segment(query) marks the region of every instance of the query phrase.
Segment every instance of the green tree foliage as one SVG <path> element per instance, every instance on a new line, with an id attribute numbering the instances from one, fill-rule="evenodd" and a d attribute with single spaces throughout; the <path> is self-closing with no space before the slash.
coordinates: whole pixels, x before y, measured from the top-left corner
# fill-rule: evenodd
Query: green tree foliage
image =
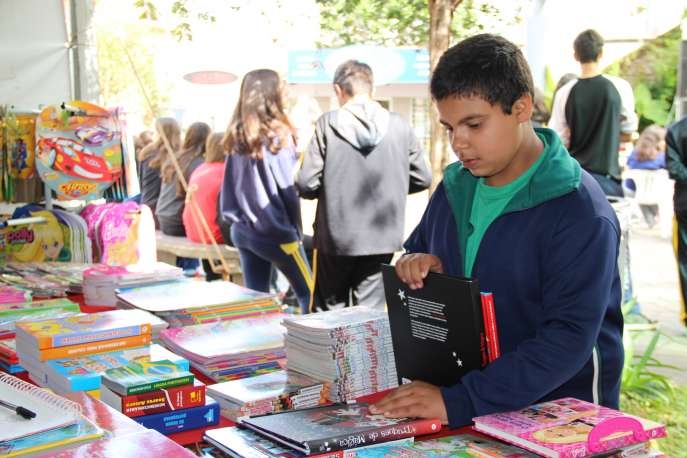
<path id="1" fill-rule="evenodd" d="M 338 47 L 354 44 L 374 44 L 388 46 L 424 46 L 428 45 L 429 29 L 429 12 L 427 0 L 316 0 L 320 8 L 321 18 L 321 31 L 319 45 L 323 47 Z M 498 18 L 500 10 L 486 3 L 473 0 L 463 0 L 454 13 L 451 28 L 451 33 L 454 42 L 464 37 L 487 30 L 489 22 L 497 21 L 504 24 L 520 20 L 519 15 L 506 21 Z"/>
<path id="2" fill-rule="evenodd" d="M 673 101 L 676 93 L 678 61 L 680 53 L 681 28 L 677 27 L 661 36 L 648 42 L 639 49 L 607 68 L 605 72 L 622 77 L 629 81 L 634 90 L 636 110 L 640 118 L 639 131 L 653 122 L 664 126 L 671 121 Z"/>
<path id="3" fill-rule="evenodd" d="M 169 31 L 178 41 L 193 39 L 191 20 L 195 18 L 202 21 L 211 22 L 215 22 L 215 17 L 206 11 L 191 12 L 187 0 L 173 0 L 169 6 L 169 12 L 178 19 Z M 138 19 L 156 21 L 160 18 L 160 8 L 157 4 L 158 2 L 150 0 L 135 0 L 134 5 L 140 12 Z M 234 4 L 236 2 L 228 2 L 228 8 L 238 9 L 240 7 Z"/>
<path id="4" fill-rule="evenodd" d="M 166 89 L 161 87 L 155 72 L 155 49 L 156 37 L 164 32 L 139 24 L 113 24 L 99 27 L 96 35 L 99 72 L 99 82 L 103 106 L 124 106 L 132 115 L 140 115 L 145 125 L 152 125 L 155 118 L 155 113 L 165 112 L 169 100 Z M 142 84 L 145 88 L 151 103 L 152 107 L 147 104 L 136 75 L 140 78 Z"/>

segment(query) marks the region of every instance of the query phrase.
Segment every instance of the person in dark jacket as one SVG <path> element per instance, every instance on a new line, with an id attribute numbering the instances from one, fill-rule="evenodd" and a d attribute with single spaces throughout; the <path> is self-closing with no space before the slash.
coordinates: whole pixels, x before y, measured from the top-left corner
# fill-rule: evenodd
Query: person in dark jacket
<path id="1" fill-rule="evenodd" d="M 521 51 L 512 43 L 499 36 L 483 34 L 466 39 L 443 54 L 431 78 L 431 92 L 452 147 L 460 162 L 449 165 L 418 226 L 405 243 L 406 253 L 396 264 L 397 275 L 412 289 L 421 287 L 428 271 L 478 278 L 481 290 L 493 292 L 502 355 L 484 368 L 467 373 L 457 385 L 437 387 L 418 380 L 400 387 L 373 406 L 373 412 L 393 417 L 438 417 L 453 427 L 469 424 L 474 416 L 520 409 L 537 402 L 569 396 L 617 408 L 623 362 L 621 295 L 618 262 L 620 231 L 618 219 L 597 181 L 571 157 L 554 130 L 532 127 L 530 119 L 534 98 L 531 72 Z"/>
<path id="2" fill-rule="evenodd" d="M 682 302 L 680 317 L 683 325 L 687 327 L 687 115 L 669 127 L 665 138 L 666 146 L 666 161 L 670 177 L 675 180 L 673 200 L 675 217 L 677 224 L 676 229 L 677 233 L 673 236 L 675 253 L 677 258 Z"/>
<path id="3" fill-rule="evenodd" d="M 271 69 L 257 69 L 246 74 L 242 82 L 239 99 L 224 138 L 225 149 L 228 153 L 220 197 L 221 218 L 231 225 L 231 239 L 239 253 L 245 284 L 248 288 L 269 293 L 272 264 L 285 275 L 295 293 L 302 313 L 308 313 L 314 283 L 311 270 L 303 247 L 300 202 L 294 184 L 294 175 L 298 159 L 293 136 L 294 130 L 284 110 L 283 84 L 278 74 Z"/>
<path id="4" fill-rule="evenodd" d="M 372 69 L 365 63 L 350 60 L 341 64 L 335 72 L 333 85 L 340 107 L 321 116 L 316 123 L 315 133 L 307 150 L 296 183 L 302 198 L 318 199 L 314 228 L 315 269 L 317 306 L 323 309 L 360 304 L 383 307 L 385 303 L 380 264 L 390 262 L 394 253 L 402 247 L 407 194 L 426 190 L 431 182 L 431 175 L 424 156 L 424 152 L 409 123 L 399 115 L 388 111 L 371 98 L 373 86 Z"/>

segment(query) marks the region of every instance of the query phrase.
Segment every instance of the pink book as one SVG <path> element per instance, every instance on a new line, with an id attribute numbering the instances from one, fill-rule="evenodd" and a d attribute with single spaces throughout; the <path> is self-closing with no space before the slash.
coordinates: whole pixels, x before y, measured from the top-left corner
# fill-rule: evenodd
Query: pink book
<path id="1" fill-rule="evenodd" d="M 473 418 L 476 430 L 547 457 L 560 458 L 580 458 L 616 450 L 635 444 L 666 436 L 665 426 L 656 422 L 634 416 L 609 408 L 572 398 L 564 398 L 534 405 L 517 411 L 491 414 Z"/>

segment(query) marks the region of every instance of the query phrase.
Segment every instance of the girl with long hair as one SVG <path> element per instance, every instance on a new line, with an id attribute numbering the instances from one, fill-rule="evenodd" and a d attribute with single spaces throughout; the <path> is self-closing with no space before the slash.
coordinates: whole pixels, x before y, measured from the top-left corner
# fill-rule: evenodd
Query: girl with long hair
<path id="1" fill-rule="evenodd" d="M 269 291 L 271 266 L 275 266 L 285 275 L 296 294 L 302 314 L 309 311 L 314 283 L 311 270 L 303 248 L 300 203 L 294 184 L 294 174 L 298 159 L 295 147 L 294 130 L 285 112 L 282 80 L 274 70 L 260 69 L 245 74 L 241 85 L 240 96 L 224 138 L 224 147 L 228 154 L 226 161 L 220 204 L 222 219 L 231 224 L 231 239 L 238 249 L 246 287 L 260 291 Z"/>
<path id="2" fill-rule="evenodd" d="M 143 148 L 139 154 L 139 173 L 141 189 L 141 196 L 140 203 L 149 206 L 154 215 L 156 208 L 161 186 L 161 168 L 162 164 L 166 159 L 168 154 L 163 138 L 163 134 L 167 139 L 174 153 L 179 150 L 181 139 L 181 133 L 179 125 L 174 118 L 164 117 L 158 119 L 155 126 L 156 130 L 156 137 L 154 141 Z"/>

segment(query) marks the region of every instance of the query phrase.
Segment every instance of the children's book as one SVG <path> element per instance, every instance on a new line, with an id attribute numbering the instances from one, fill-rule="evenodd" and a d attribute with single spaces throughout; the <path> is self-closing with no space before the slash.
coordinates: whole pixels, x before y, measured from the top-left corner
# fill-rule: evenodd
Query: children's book
<path id="1" fill-rule="evenodd" d="M 193 429 L 206 427 L 218 424 L 220 416 L 219 411 L 219 405 L 211 397 L 205 397 L 205 405 L 179 410 L 141 416 L 132 418 L 137 422 L 150 429 L 154 429 L 163 434 L 171 434 Z"/>
<path id="2" fill-rule="evenodd" d="M 536 458 L 536 455 L 520 448 L 485 437 L 469 433 L 418 441 L 410 445 L 386 444 L 375 448 L 360 450 L 356 456 L 360 458 L 388 458 L 392 457 L 413 458 L 490 458 L 494 457 L 515 458 Z"/>
<path id="3" fill-rule="evenodd" d="M 205 431 L 204 437 L 206 441 L 232 457 L 255 458 L 267 458 L 271 457 L 290 458 L 299 458 L 307 455 L 281 445 L 245 428 L 232 426 Z M 361 456 L 361 452 L 391 444 L 398 446 L 410 446 L 413 442 L 413 438 L 409 437 L 384 444 L 375 444 L 352 449 L 327 452 L 310 456 L 316 458 L 353 458 Z"/>
<path id="4" fill-rule="evenodd" d="M 558 458 L 579 458 L 616 450 L 635 444 L 666 436 L 665 426 L 656 422 L 627 414 L 620 411 L 573 398 L 563 398 L 557 400 L 541 403 L 516 411 L 479 416 L 473 419 L 476 430 L 547 457 Z"/>
<path id="5" fill-rule="evenodd" d="M 257 291 L 226 281 L 200 282 L 188 280 L 181 280 L 139 287 L 117 289 L 117 297 L 123 302 L 134 307 L 153 312 L 162 312 L 192 308 L 214 307 L 227 304 L 236 304 L 274 298 L 272 294 Z"/>
<path id="6" fill-rule="evenodd" d="M 292 371 L 279 370 L 274 372 L 211 385 L 208 389 L 215 395 L 233 402 L 243 404 L 255 404 L 262 401 L 269 401 L 288 398 L 298 394 L 315 393 L 319 395 L 323 391 L 324 383 L 302 374 Z"/>
<path id="7" fill-rule="evenodd" d="M 74 358 L 86 355 L 91 355 L 150 345 L 152 340 L 151 334 L 144 334 L 119 338 L 58 347 L 52 348 L 40 349 L 18 338 L 16 340 L 17 350 L 20 360 L 27 359 L 31 359 L 35 361 L 43 361 L 67 358 Z"/>
<path id="8" fill-rule="evenodd" d="M 33 342 L 39 349 L 43 349 L 74 345 L 92 342 L 148 334 L 152 334 L 151 322 L 141 322 L 138 314 L 129 310 L 114 310 L 112 311 L 76 315 L 64 318 L 27 322 L 17 322 L 17 339 L 22 339 L 28 342 Z"/>
<path id="9" fill-rule="evenodd" d="M 112 391 L 106 386 L 100 387 L 100 400 L 129 417 L 134 417 L 201 406 L 205 404 L 206 386 L 196 379 L 193 384 L 185 385 L 173 388 L 155 390 L 144 393 L 122 396 Z"/>
<path id="10" fill-rule="evenodd" d="M 190 369 L 188 360 L 177 355 L 156 343 L 149 346 L 129 349 L 106 353 L 45 361 L 45 371 L 51 380 L 51 384 L 56 383 L 65 391 L 85 391 L 99 389 L 101 385 L 101 374 L 108 369 L 120 367 L 136 361 L 148 362 L 152 361 L 169 360 L 175 363 L 180 370 L 188 371 Z"/>
<path id="11" fill-rule="evenodd" d="M 438 432 L 441 428 L 441 422 L 437 419 L 388 418 L 370 413 L 368 404 L 364 403 L 340 404 L 297 410 L 250 418 L 242 420 L 242 424 L 262 435 L 308 455 L 345 450 L 377 443 Z"/>
<path id="12" fill-rule="evenodd" d="M 420 380 L 439 386 L 450 386 L 458 382 L 467 372 L 484 367 L 488 363 L 488 359 L 479 285 L 476 279 L 460 278 L 430 272 L 425 279 L 423 288 L 412 290 L 398 278 L 393 266 L 381 265 L 395 359 L 399 383 Z"/>
<path id="13" fill-rule="evenodd" d="M 128 395 L 191 384 L 194 380 L 194 375 L 188 371 L 182 371 L 174 362 L 166 360 L 158 361 L 134 361 L 124 366 L 105 370 L 102 377 L 102 384 L 106 386 L 111 390 L 121 395 Z"/>

